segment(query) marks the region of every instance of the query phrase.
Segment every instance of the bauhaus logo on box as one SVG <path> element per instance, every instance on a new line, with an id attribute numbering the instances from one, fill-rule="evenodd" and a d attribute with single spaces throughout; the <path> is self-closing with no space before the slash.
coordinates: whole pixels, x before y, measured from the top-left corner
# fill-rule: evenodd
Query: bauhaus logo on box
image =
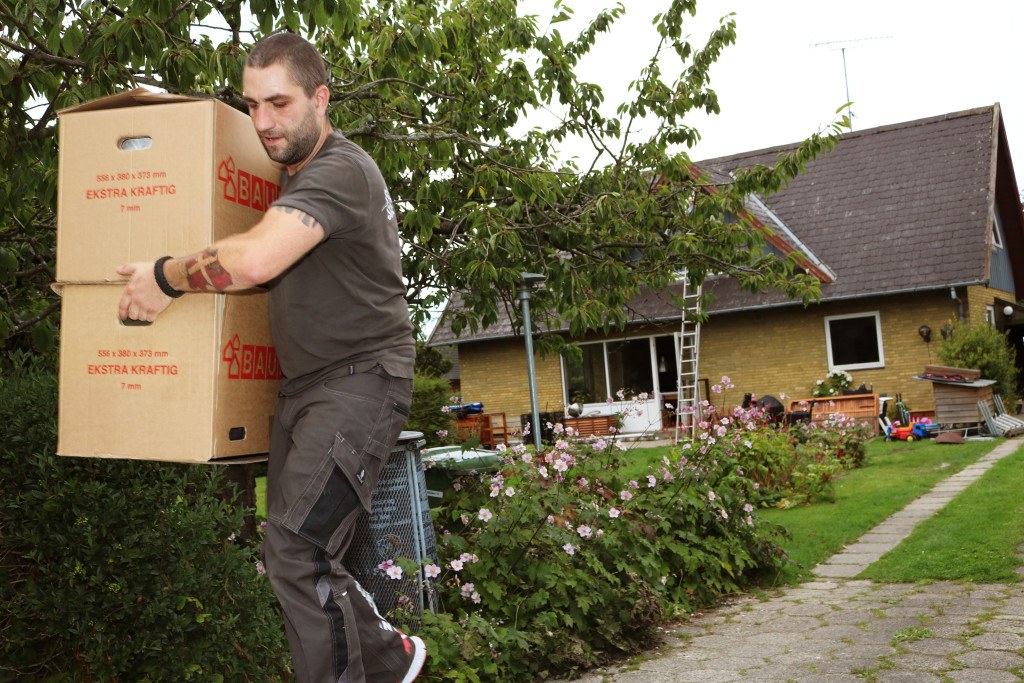
<path id="1" fill-rule="evenodd" d="M 271 346 L 243 344 L 237 334 L 222 348 L 222 361 L 227 364 L 228 379 L 249 380 L 268 380 L 275 381 L 282 378 L 281 371 L 275 349 Z"/>
<path id="2" fill-rule="evenodd" d="M 224 199 L 260 211 L 266 211 L 269 207 L 280 195 L 280 185 L 236 166 L 234 158 L 230 156 L 221 162 L 218 168 L 218 178 L 222 187 L 222 195 Z"/>

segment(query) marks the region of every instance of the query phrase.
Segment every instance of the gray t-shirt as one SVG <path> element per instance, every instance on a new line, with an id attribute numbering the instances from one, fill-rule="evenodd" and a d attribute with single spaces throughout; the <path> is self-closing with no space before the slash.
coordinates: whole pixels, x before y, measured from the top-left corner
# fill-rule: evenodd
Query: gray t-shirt
<path id="1" fill-rule="evenodd" d="M 363 367 L 377 361 L 394 377 L 412 378 L 415 354 L 412 327 L 404 294 L 406 289 L 401 272 L 401 253 L 394 207 L 380 171 L 365 151 L 335 130 L 313 159 L 295 175 L 282 174 L 282 191 L 274 205 L 296 208 L 315 218 L 324 229 L 326 239 L 270 284 L 270 326 L 283 374 L 282 391 L 288 393 L 300 390 L 328 372 L 353 364 Z"/>

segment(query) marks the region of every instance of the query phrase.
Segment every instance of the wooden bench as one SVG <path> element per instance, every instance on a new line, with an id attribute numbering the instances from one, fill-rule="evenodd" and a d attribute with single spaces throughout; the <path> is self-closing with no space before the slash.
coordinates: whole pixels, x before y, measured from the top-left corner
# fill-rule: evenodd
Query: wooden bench
<path id="1" fill-rule="evenodd" d="M 562 421 L 565 427 L 572 427 L 576 432 L 577 436 L 583 437 L 594 436 L 604 436 L 613 434 L 612 428 L 618 426 L 618 416 L 614 415 L 596 416 L 573 418 L 568 418 Z"/>
<path id="2" fill-rule="evenodd" d="M 831 416 L 840 414 L 853 419 L 858 423 L 867 425 L 876 429 L 879 412 L 879 395 L 872 393 L 846 395 L 826 397 L 815 397 L 790 400 L 788 406 L 788 413 L 809 412 L 809 418 L 812 423 L 821 423 Z"/>

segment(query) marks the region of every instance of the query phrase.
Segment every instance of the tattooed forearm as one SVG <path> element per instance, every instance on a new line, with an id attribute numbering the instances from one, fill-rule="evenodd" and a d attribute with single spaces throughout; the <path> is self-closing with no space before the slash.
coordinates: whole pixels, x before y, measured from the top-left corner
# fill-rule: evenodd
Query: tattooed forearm
<path id="1" fill-rule="evenodd" d="M 190 289 L 197 291 L 206 291 L 210 290 L 223 291 L 227 290 L 233 282 L 231 274 L 223 267 L 218 257 L 218 249 L 208 248 L 201 253 L 188 257 L 185 261 L 185 272 Z"/>
<path id="2" fill-rule="evenodd" d="M 319 225 L 318 221 L 312 216 L 305 212 L 290 206 L 274 206 L 273 209 L 294 215 L 296 217 L 306 226 L 310 228 L 313 228 Z"/>

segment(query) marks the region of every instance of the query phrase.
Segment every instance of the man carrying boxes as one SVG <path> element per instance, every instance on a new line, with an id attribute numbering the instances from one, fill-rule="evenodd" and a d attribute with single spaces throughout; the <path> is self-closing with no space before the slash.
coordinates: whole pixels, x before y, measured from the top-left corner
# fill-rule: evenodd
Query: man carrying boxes
<path id="1" fill-rule="evenodd" d="M 324 60 L 308 42 L 292 34 L 280 32 L 257 43 L 248 56 L 244 73 L 244 97 L 256 130 L 270 158 L 284 166 L 279 195 L 259 222 L 247 231 L 220 238 L 194 254 L 122 265 L 117 273 L 130 278 L 117 307 L 120 319 L 153 322 L 178 298 L 190 292 L 233 292 L 264 285 L 269 288 L 270 327 L 282 378 L 271 434 L 267 484 L 268 528 L 264 548 L 267 571 L 282 606 L 296 675 L 300 681 L 315 683 L 409 683 L 417 677 L 427 655 L 422 640 L 398 633 L 377 611 L 372 599 L 341 564 L 361 508 L 367 508 L 380 470 L 407 419 L 411 400 L 414 348 L 404 291 L 395 211 L 379 170 L 367 154 L 332 128 L 326 113 L 330 97 Z"/>

